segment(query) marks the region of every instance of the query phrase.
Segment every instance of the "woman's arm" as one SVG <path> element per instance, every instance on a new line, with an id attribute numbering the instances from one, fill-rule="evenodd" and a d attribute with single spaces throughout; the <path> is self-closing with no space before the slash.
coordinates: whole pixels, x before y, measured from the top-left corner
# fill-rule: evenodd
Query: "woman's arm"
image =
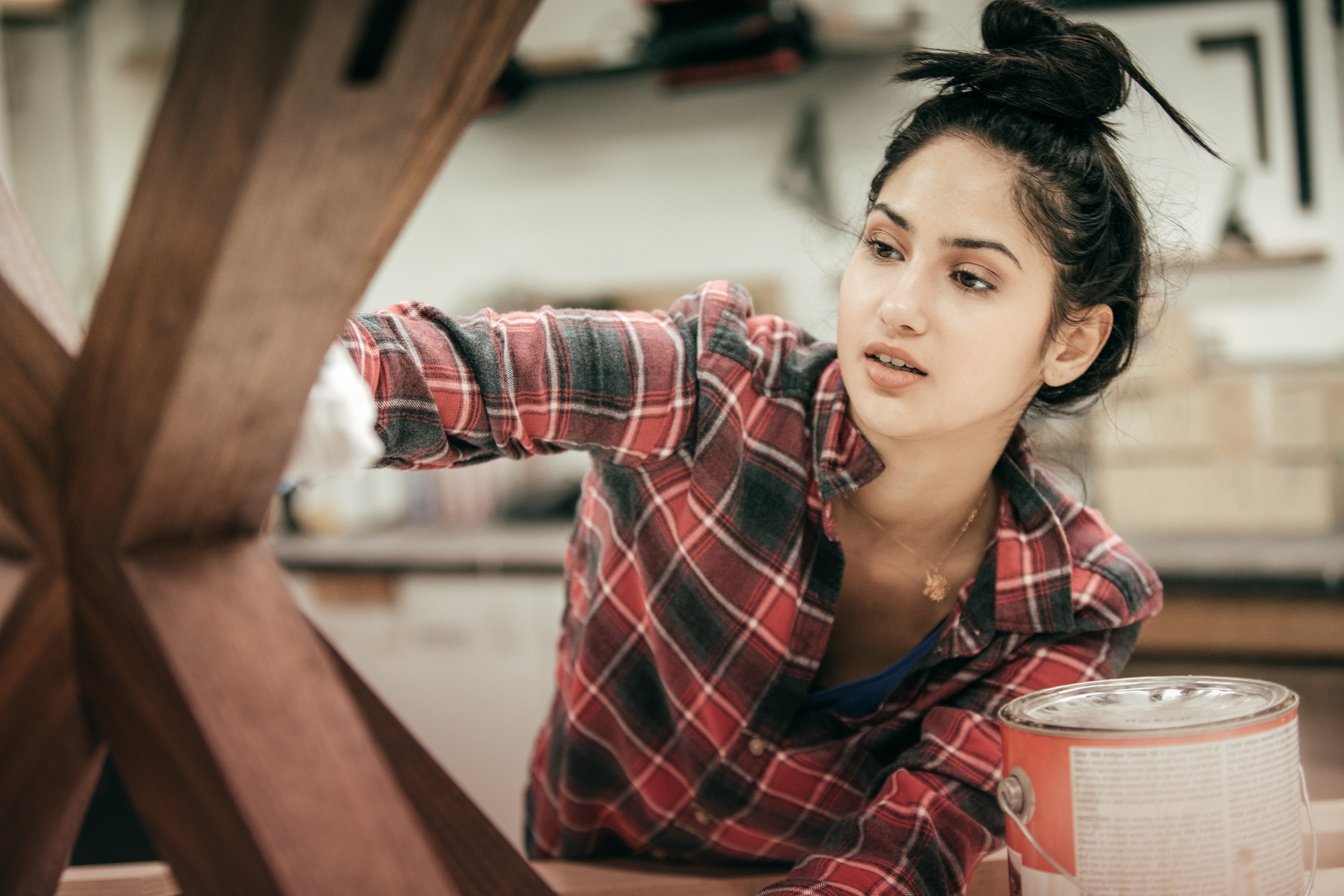
<path id="1" fill-rule="evenodd" d="M 889 776 L 863 809 L 836 824 L 818 852 L 797 862 L 789 878 L 763 890 L 761 896 L 915 896 L 963 893 L 975 865 L 1002 842 L 1004 819 L 993 794 L 1001 775 L 1002 742 L 995 719 L 998 708 L 1009 700 L 1042 688 L 1114 676 L 1123 668 L 1137 639 L 1139 623 L 1123 628 L 1072 635 L 1060 640 L 1058 636 L 1029 637 L 995 673 L 962 691 L 952 702 L 929 711 L 923 722 L 920 741 L 897 759 Z"/>
<path id="2" fill-rule="evenodd" d="M 589 450 L 617 463 L 637 463 L 671 455 L 693 428 L 699 356 L 720 327 L 740 326 L 749 312 L 750 300 L 739 288 L 717 281 L 678 301 L 669 312 L 639 313 L 545 309 L 532 313 L 483 313 L 456 318 L 428 306 L 407 303 L 379 313 L 352 318 L 342 336 L 379 408 L 377 429 L 387 448 L 384 464 L 404 468 L 458 465 L 498 457 L 520 457 L 569 449 Z"/>

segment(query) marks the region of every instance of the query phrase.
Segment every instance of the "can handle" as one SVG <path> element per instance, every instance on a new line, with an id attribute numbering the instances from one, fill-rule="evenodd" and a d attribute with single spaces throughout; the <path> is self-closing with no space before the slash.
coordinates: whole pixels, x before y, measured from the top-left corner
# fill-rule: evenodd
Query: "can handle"
<path id="1" fill-rule="evenodd" d="M 1311 812 L 1311 808 L 1304 769 L 1299 762 L 1299 777 L 1301 797 L 1306 814 L 1307 823 L 1311 839 L 1311 866 L 1306 888 L 1303 896 L 1310 896 L 1314 888 L 1318 862 L 1318 838 Z"/>
<path id="2" fill-rule="evenodd" d="M 1034 795 L 1030 780 L 1022 769 L 1016 767 L 1000 781 L 996 789 L 997 802 L 1007 818 L 1011 820 L 1033 848 L 1057 871 L 1084 896 L 1089 896 L 1080 881 L 1059 864 L 1047 850 L 1043 848 L 1028 828 L 1026 823 L 1031 817 L 1035 802 Z"/>
<path id="3" fill-rule="evenodd" d="M 1031 846 L 1083 896 L 1089 896 L 1082 883 L 1059 864 L 1038 842 L 1027 826 L 1035 805 L 1034 792 L 1026 774 L 1021 768 L 1015 768 L 1000 781 L 996 789 L 996 799 L 1006 818 L 1012 821 Z M 1303 896 L 1311 896 L 1316 876 L 1318 860 L 1318 839 L 1311 810 L 1304 769 L 1299 762 L 1300 797 L 1305 810 L 1311 841 L 1311 866 Z"/>

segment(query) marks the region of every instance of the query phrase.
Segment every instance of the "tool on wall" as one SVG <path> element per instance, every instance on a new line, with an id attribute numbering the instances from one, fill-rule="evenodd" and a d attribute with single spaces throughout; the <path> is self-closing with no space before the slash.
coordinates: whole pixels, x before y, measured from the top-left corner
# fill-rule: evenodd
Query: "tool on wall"
<path id="1" fill-rule="evenodd" d="M 830 224 L 837 224 L 832 197 L 824 166 L 824 148 L 822 138 L 822 110 L 818 100 L 810 99 L 799 104 L 790 140 L 774 177 L 775 187 L 785 196 L 793 200 L 819 219 Z"/>
<path id="2" fill-rule="evenodd" d="M 1198 37 L 1195 44 L 1201 53 L 1208 55 L 1217 53 L 1238 52 L 1244 54 L 1250 69 L 1252 110 L 1254 119 L 1257 157 L 1262 164 L 1269 162 L 1269 146 L 1265 90 L 1260 37 L 1254 32 Z"/>
<path id="3" fill-rule="evenodd" d="M 1274 0 L 1281 11 L 1284 48 L 1290 86 L 1291 117 L 1294 133 L 1294 147 L 1297 170 L 1297 196 L 1299 205 L 1306 210 L 1314 205 L 1314 182 L 1312 172 L 1306 53 L 1305 21 L 1303 0 Z M 1060 0 L 1060 5 L 1072 10 L 1140 8 L 1155 5 L 1170 5 L 1167 0 Z M 1184 0 L 1187 5 L 1195 0 Z"/>

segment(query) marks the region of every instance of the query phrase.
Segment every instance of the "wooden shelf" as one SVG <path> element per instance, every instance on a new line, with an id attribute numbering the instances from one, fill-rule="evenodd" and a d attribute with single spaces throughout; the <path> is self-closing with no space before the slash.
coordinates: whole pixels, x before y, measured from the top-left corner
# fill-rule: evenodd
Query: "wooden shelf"
<path id="1" fill-rule="evenodd" d="M 1246 583 L 1285 582 L 1339 589 L 1344 583 L 1344 532 L 1309 535 L 1235 535 L 1231 534 L 1187 535 L 1126 533 L 1123 538 L 1168 582 Z"/>
<path id="2" fill-rule="evenodd" d="M 328 536 L 273 535 L 270 540 L 281 563 L 292 571 L 468 574 L 510 573 L 515 574 L 560 574 L 566 545 L 573 526 L 569 520 L 543 523 L 510 524 L 492 523 L 469 527 L 409 526 L 356 534 Z"/>
<path id="3" fill-rule="evenodd" d="M 1322 246 L 1309 246 L 1293 249 L 1265 251 L 1221 251 L 1194 259 L 1191 267 L 1196 271 L 1237 271 L 1293 267 L 1321 263 L 1329 258 L 1328 250 Z"/>
<path id="4" fill-rule="evenodd" d="M 874 27 L 837 18 L 821 16 L 817 18 L 813 38 L 816 53 L 803 67 L 834 60 L 854 60 L 891 58 L 894 62 L 915 43 L 915 35 L 922 22 L 918 10 L 912 10 L 886 27 Z M 520 54 L 518 61 L 533 84 L 569 83 L 655 73 L 660 69 L 631 54 L 628 58 L 612 58 L 593 53 L 571 52 L 551 55 Z M 722 85 L 759 83 L 762 77 L 739 81 L 724 81 Z"/>

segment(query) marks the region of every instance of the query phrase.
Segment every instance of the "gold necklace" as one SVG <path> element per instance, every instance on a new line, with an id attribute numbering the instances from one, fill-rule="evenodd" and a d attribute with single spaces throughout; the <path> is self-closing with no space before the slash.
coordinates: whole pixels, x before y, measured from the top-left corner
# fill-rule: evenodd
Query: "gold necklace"
<path id="1" fill-rule="evenodd" d="M 931 601 L 937 603 L 945 599 L 948 592 L 948 581 L 940 572 L 941 567 L 974 521 L 990 489 L 988 484 L 953 540 L 932 568 L 925 565 L 919 555 L 894 533 L 859 507 L 852 497 L 852 493 L 845 493 L 844 497 L 850 506 L 866 520 L 908 552 L 920 566 L 925 566 L 925 576 L 922 594 Z"/>

